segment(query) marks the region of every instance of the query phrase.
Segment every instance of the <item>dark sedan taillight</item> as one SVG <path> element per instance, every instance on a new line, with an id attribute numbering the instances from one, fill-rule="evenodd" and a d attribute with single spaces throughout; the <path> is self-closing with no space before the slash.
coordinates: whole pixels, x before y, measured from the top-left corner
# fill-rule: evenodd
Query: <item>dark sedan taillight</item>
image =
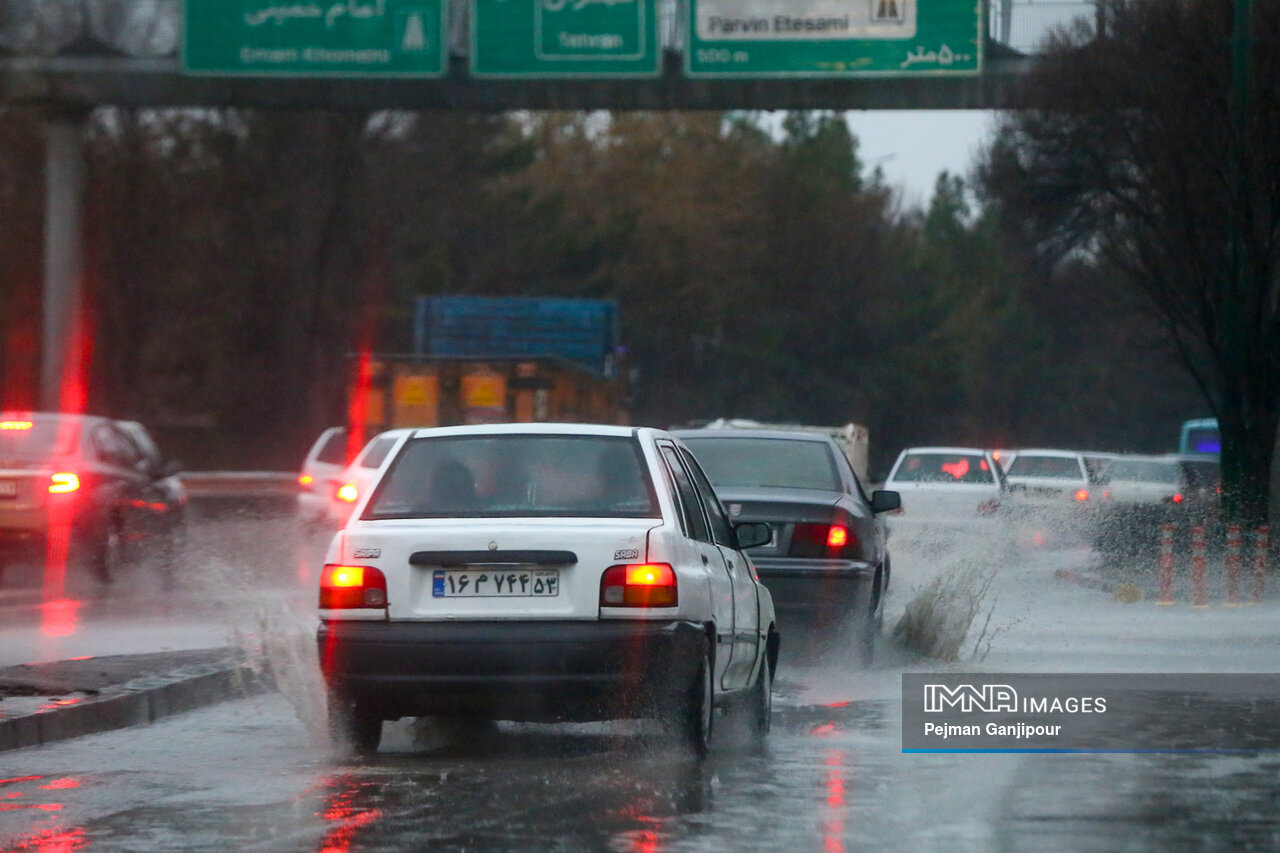
<path id="1" fill-rule="evenodd" d="M 788 556 L 800 558 L 840 558 L 846 550 L 856 544 L 856 539 L 851 529 L 846 524 L 834 523 L 798 523 L 794 525 Z"/>
<path id="2" fill-rule="evenodd" d="M 48 488 L 48 492 L 55 495 L 68 494 L 79 490 L 81 486 L 81 480 L 77 473 L 71 472 L 57 472 L 50 475 L 50 480 Z"/>

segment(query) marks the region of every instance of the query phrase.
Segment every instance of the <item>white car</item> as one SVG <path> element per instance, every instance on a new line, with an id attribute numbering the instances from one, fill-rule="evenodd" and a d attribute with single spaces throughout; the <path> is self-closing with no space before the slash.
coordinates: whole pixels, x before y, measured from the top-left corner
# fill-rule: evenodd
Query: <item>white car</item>
<path id="1" fill-rule="evenodd" d="M 370 488 L 382 463 L 396 443 L 400 433 L 394 430 L 379 434 L 368 442 L 357 457 L 341 473 L 333 482 L 328 508 L 329 520 L 336 526 L 341 526 L 348 520 L 358 498 Z"/>
<path id="2" fill-rule="evenodd" d="M 343 427 L 331 427 L 324 430 L 313 443 L 301 467 L 298 477 L 297 516 L 303 523 L 314 527 L 329 526 L 334 512 L 332 504 L 347 462 L 347 430 Z"/>
<path id="3" fill-rule="evenodd" d="M 1170 456 L 1154 456 L 1126 455 L 1115 458 L 1108 466 L 1102 482 L 1104 499 L 1111 506 L 1127 506 L 1174 505 L 1183 503 L 1187 491 L 1184 474 L 1177 458 Z"/>
<path id="4" fill-rule="evenodd" d="M 1086 504 L 1097 497 L 1092 491 L 1089 471 L 1082 453 L 1065 450 L 1038 449 L 1020 449 L 1010 465 L 1005 469 L 1011 499 L 1020 505 L 1027 506 L 1070 509 L 1073 504 Z"/>
<path id="5" fill-rule="evenodd" d="M 989 450 L 964 447 L 912 447 L 901 452 L 884 484 L 885 489 L 900 493 L 902 507 L 900 513 L 892 518 L 891 525 L 896 527 L 901 520 L 948 524 L 963 524 L 995 516 L 1007 492 L 1003 472 Z"/>
<path id="6" fill-rule="evenodd" d="M 655 716 L 699 755 L 706 754 L 716 708 L 742 703 L 757 734 L 767 733 L 779 641 L 772 599 L 743 549 L 765 544 L 771 532 L 762 522 L 733 525 L 691 452 L 665 431 L 636 427 L 538 423 L 400 430 L 368 493 L 357 498 L 353 516 L 332 540 L 321 577 L 317 643 L 328 692 L 330 728 L 336 744 L 363 754 L 378 749 L 383 721 L 425 715 L 528 721 L 590 720 Z"/>

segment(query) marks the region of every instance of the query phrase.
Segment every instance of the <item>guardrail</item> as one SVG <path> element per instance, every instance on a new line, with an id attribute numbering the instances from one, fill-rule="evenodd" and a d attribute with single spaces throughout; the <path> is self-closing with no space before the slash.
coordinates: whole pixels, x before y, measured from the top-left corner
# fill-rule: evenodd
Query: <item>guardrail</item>
<path id="1" fill-rule="evenodd" d="M 246 495 L 252 496 L 283 494 L 296 495 L 298 491 L 297 473 L 291 472 L 235 471 L 213 471 L 209 472 L 183 472 L 178 475 L 191 497 L 216 497 Z"/>
<path id="2" fill-rule="evenodd" d="M 256 517 L 276 517 L 293 515 L 296 511 L 296 500 L 299 489 L 295 472 L 216 471 L 212 472 L 185 472 L 178 474 L 187 491 L 189 510 L 192 516 L 204 520 L 243 516 Z"/>

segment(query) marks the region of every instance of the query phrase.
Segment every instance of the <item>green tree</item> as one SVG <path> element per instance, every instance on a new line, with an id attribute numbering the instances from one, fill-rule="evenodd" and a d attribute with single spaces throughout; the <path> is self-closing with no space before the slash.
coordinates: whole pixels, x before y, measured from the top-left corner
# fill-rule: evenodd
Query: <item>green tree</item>
<path id="1" fill-rule="evenodd" d="M 1173 340 L 1222 427 L 1224 505 L 1233 518 L 1256 523 L 1267 517 L 1269 474 L 1280 406 L 1280 253 L 1275 252 L 1280 225 L 1280 1 L 1233 4 L 1224 0 L 1126 0 L 1106 3 L 1107 33 L 1096 39 L 1084 27 L 1058 34 L 1026 85 L 1039 108 L 1008 113 L 982 170 L 982 180 L 1007 220 L 1051 262 L 1082 258 L 1099 269 L 1116 271 L 1119 280 L 1145 298 Z M 1251 59 L 1246 74 L 1232 78 L 1233 7 L 1255 10 L 1241 46 Z"/>

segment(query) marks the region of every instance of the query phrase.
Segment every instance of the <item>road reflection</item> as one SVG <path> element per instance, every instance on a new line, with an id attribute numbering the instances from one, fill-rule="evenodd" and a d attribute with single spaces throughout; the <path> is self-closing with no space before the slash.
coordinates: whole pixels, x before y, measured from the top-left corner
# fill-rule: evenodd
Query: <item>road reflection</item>
<path id="1" fill-rule="evenodd" d="M 49 799 L 49 795 L 39 793 L 43 791 L 57 792 L 81 788 L 81 782 L 73 777 L 60 777 L 49 779 L 41 774 L 4 779 L 0 779 L 0 812 L 15 812 L 26 811 L 42 815 L 61 812 L 65 806 L 61 801 Z M 6 853 L 16 853 L 30 851 L 34 853 L 68 853 L 86 848 L 89 842 L 84 827 L 54 827 L 49 829 L 33 831 L 30 835 L 19 838 L 15 845 L 5 848 Z"/>
<path id="2" fill-rule="evenodd" d="M 381 810 L 364 805 L 360 800 L 370 795 L 371 785 L 350 775 L 340 775 L 330 779 L 326 785 L 334 790 L 325 798 L 325 805 L 320 814 L 326 824 L 335 824 L 325 835 L 317 849 L 317 853 L 345 853 L 351 849 L 352 842 L 357 832 L 375 822 L 382 816 Z"/>
<path id="3" fill-rule="evenodd" d="M 845 850 L 844 841 L 846 808 L 845 791 L 845 769 L 846 755 L 843 749 L 827 750 L 826 757 L 827 772 L 825 776 L 826 796 L 825 807 L 821 822 L 824 850 L 828 853 L 841 853 Z"/>
<path id="4" fill-rule="evenodd" d="M 70 636 L 76 631 L 78 623 L 78 614 L 84 602 L 77 599 L 58 598 L 43 601 L 40 606 L 41 614 L 41 632 L 44 636 L 54 638 Z"/>

